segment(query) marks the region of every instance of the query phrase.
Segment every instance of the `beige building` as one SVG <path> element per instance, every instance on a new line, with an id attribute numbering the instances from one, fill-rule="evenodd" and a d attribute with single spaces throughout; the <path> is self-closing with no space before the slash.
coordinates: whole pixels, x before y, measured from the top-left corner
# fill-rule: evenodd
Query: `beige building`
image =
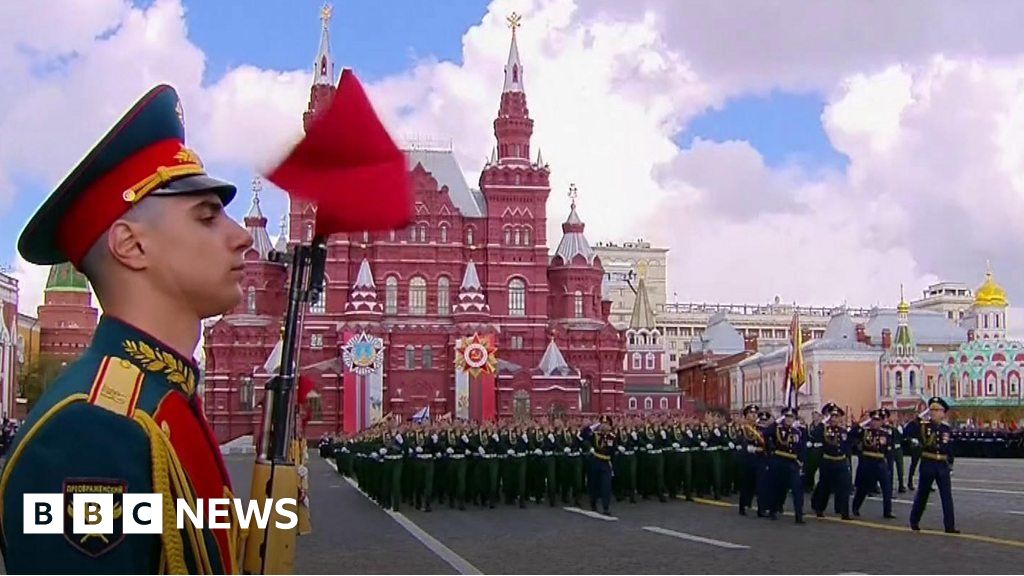
<path id="1" fill-rule="evenodd" d="M 650 242 L 639 239 L 635 241 L 618 244 L 611 242 L 599 242 L 592 248 L 601 260 L 605 275 L 603 283 L 603 296 L 612 301 L 610 320 L 618 329 L 627 329 L 633 310 L 639 272 L 643 268 L 645 275 L 645 281 L 649 302 L 655 311 L 662 310 L 666 301 L 667 279 L 667 248 L 652 247 Z"/>
<path id="2" fill-rule="evenodd" d="M 895 407 L 913 406 L 935 388 L 937 374 L 947 352 L 967 340 L 967 332 L 939 311 L 909 310 L 901 321 L 900 311 L 892 309 L 872 309 L 865 314 L 856 316 L 844 307 L 831 314 L 821 338 L 805 343 L 803 348 L 807 380 L 798 398 L 804 418 L 827 401 L 836 402 L 855 419 L 883 404 Z M 785 401 L 785 374 L 789 348 L 784 347 L 768 352 L 760 352 L 741 362 L 730 371 L 731 410 L 735 412 L 750 403 L 756 403 L 777 413 Z M 893 357 L 893 335 L 907 339 L 901 344 L 913 349 L 914 364 L 922 369 L 912 390 L 909 384 L 897 386 L 894 373 L 900 369 Z M 904 323 L 905 335 L 900 335 L 900 326 Z"/>
<path id="3" fill-rule="evenodd" d="M 960 323 L 974 303 L 974 293 L 967 284 L 958 282 L 940 282 L 929 286 L 923 293 L 923 297 L 910 303 L 911 309 L 941 312 L 950 320 Z"/>

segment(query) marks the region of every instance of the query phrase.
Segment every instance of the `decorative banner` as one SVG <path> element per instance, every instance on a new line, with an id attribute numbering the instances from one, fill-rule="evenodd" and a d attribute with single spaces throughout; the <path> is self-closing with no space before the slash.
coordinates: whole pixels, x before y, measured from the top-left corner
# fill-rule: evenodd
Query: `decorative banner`
<path id="1" fill-rule="evenodd" d="M 346 368 L 356 374 L 365 375 L 378 371 L 382 368 L 384 343 L 382 339 L 370 335 L 363 331 L 347 340 L 343 347 L 343 361 Z"/>
<path id="2" fill-rule="evenodd" d="M 482 421 L 493 420 L 495 413 L 495 381 L 497 370 L 497 351 L 491 336 L 476 333 L 471 337 L 457 339 L 455 350 L 455 417 L 464 420 L 471 419 Z"/>
<path id="3" fill-rule="evenodd" d="M 383 417 L 383 369 L 384 347 L 383 340 L 364 331 L 357 334 L 348 332 L 343 335 L 345 343 L 342 348 L 344 375 L 344 419 L 346 432 L 351 434 L 365 429 L 379 422 Z"/>
<path id="4" fill-rule="evenodd" d="M 466 372 L 472 377 L 477 377 L 483 372 L 491 374 L 497 373 L 497 351 L 490 336 L 481 336 L 476 332 L 472 337 L 458 339 L 456 346 L 456 356 L 455 361 L 456 367 L 459 371 Z"/>

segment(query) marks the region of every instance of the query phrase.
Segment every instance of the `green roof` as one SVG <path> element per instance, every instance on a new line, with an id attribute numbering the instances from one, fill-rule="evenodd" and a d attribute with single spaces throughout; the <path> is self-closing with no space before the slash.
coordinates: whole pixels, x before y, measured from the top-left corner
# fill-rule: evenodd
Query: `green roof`
<path id="1" fill-rule="evenodd" d="M 88 281 L 82 273 L 75 269 L 73 265 L 67 262 L 51 266 L 45 289 L 47 291 L 64 291 L 85 292 L 89 291 Z"/>

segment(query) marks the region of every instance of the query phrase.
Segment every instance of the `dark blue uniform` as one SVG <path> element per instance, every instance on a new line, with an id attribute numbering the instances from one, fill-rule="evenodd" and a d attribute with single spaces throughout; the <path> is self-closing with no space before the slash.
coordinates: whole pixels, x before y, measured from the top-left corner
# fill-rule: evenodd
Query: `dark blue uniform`
<path id="1" fill-rule="evenodd" d="M 781 511 L 788 493 L 792 494 L 796 523 L 803 523 L 803 484 L 801 470 L 806 452 L 806 441 L 801 430 L 784 422 L 769 428 L 768 443 L 772 454 L 769 466 L 770 484 L 770 494 L 774 499 L 771 508 L 771 515 L 773 519 L 777 517 L 777 513 Z"/>
<path id="2" fill-rule="evenodd" d="M 608 432 L 600 432 L 595 435 L 593 452 L 589 470 L 588 484 L 591 508 L 596 511 L 598 498 L 601 502 L 603 514 L 609 514 L 612 489 L 612 461 L 615 451 L 614 435 Z"/>
<path id="3" fill-rule="evenodd" d="M 849 519 L 849 504 L 851 484 L 851 473 L 848 458 L 851 450 L 849 434 L 845 426 L 830 424 L 820 427 L 820 439 L 812 439 L 812 442 L 822 442 L 822 459 L 819 479 L 812 495 L 811 504 L 817 516 L 822 517 L 831 495 L 835 496 L 836 508 L 844 519 Z"/>
<path id="4" fill-rule="evenodd" d="M 888 465 L 889 454 L 892 449 L 892 437 L 886 429 L 880 426 L 876 428 L 861 428 L 857 431 L 862 447 L 858 462 L 856 489 L 853 501 L 853 514 L 859 516 L 860 507 L 870 491 L 880 482 L 882 488 L 883 506 L 883 514 L 885 518 L 894 518 L 892 511 L 892 485 Z"/>
<path id="5" fill-rule="evenodd" d="M 745 423 L 741 427 L 740 438 L 741 451 L 739 452 L 740 464 L 740 486 L 739 509 L 740 514 L 746 515 L 746 509 L 751 506 L 756 491 L 765 485 L 764 478 L 767 463 L 766 442 L 761 430 L 753 425 Z M 762 516 L 769 511 L 765 505 L 767 500 L 759 497 L 758 513 Z"/>
<path id="6" fill-rule="evenodd" d="M 933 482 L 937 485 L 942 503 L 944 528 L 946 532 L 956 532 L 950 475 L 954 458 L 951 445 L 952 431 L 948 424 L 932 422 L 915 422 L 908 425 L 905 433 L 910 437 L 918 439 L 921 447 L 920 478 L 911 512 L 910 523 L 912 528 L 917 530 L 920 519 L 923 514 Z"/>

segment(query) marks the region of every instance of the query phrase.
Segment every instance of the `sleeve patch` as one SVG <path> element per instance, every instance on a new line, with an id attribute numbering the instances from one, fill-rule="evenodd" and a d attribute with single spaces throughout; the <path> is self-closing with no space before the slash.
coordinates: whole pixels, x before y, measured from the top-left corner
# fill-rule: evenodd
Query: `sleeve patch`
<path id="1" fill-rule="evenodd" d="M 102 361 L 89 394 L 89 403 L 130 418 L 134 415 L 135 408 L 141 391 L 141 387 L 144 376 L 140 369 L 128 360 L 107 355 Z"/>
<path id="2" fill-rule="evenodd" d="M 90 557 L 95 558 L 103 555 L 117 547 L 124 539 L 121 517 L 122 513 L 123 495 L 128 484 L 122 480 L 109 478 L 66 478 L 63 484 L 64 500 L 64 538 L 77 550 Z M 73 503 L 75 494 L 113 494 L 113 533 L 92 533 L 80 534 L 73 531 L 75 509 Z M 88 525 L 90 518 L 81 519 Z"/>

